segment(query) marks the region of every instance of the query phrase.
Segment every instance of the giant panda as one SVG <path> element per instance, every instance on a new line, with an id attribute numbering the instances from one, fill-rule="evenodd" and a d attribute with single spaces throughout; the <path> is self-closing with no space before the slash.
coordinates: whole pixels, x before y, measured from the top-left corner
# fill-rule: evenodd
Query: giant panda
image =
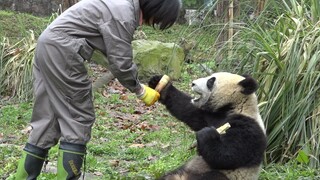
<path id="1" fill-rule="evenodd" d="M 167 173 L 160 178 L 160 180 L 257 180 L 259 175 L 266 146 L 266 134 L 265 127 L 259 112 L 257 101 L 257 96 L 254 94 L 258 87 L 257 83 L 251 76 L 243 76 L 226 72 L 218 72 L 209 76 L 192 81 L 192 91 L 198 95 L 194 98 L 176 88 L 170 81 L 160 93 L 160 101 L 174 117 L 183 122 L 192 129 L 196 133 L 197 147 L 197 155 L 185 164 L 177 169 Z M 149 81 L 148 85 L 152 88 L 155 88 L 162 76 L 153 76 Z M 216 129 L 227 122 L 232 126 L 223 134 L 219 134 Z"/>

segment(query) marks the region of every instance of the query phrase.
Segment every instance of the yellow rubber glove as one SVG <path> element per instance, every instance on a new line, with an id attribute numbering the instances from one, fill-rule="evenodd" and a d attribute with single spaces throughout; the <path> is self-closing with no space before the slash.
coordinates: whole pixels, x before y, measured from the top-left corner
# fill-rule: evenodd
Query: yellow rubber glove
<path id="1" fill-rule="evenodd" d="M 138 98 L 144 102 L 147 106 L 151 106 L 152 105 L 160 98 L 160 94 L 158 92 L 151 88 L 142 84 L 142 86 L 144 89 L 141 95 L 138 95 Z"/>

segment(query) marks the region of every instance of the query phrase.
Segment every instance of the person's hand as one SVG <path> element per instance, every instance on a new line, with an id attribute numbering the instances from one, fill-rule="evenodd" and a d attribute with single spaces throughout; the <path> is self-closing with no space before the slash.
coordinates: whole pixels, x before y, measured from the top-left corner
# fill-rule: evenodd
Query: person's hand
<path id="1" fill-rule="evenodd" d="M 151 106 L 152 105 L 160 98 L 160 94 L 158 92 L 151 88 L 142 84 L 143 92 L 139 95 L 136 96 L 143 101 L 147 106 Z"/>

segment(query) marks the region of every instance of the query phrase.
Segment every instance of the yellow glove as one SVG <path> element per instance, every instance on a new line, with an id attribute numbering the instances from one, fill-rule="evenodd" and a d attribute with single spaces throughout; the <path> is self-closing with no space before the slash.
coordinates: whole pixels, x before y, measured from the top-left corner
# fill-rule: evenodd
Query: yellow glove
<path id="1" fill-rule="evenodd" d="M 138 95 L 138 98 L 142 100 L 147 106 L 151 106 L 152 105 L 160 98 L 160 94 L 158 92 L 151 88 L 147 86 L 143 85 L 142 84 L 143 89 L 144 89 L 142 93 L 140 94 L 142 95 Z"/>

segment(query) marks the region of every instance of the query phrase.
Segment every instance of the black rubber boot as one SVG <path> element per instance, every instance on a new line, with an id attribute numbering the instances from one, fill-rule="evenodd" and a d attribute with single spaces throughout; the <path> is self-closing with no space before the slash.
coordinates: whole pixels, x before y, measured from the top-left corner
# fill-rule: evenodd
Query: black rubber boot
<path id="1" fill-rule="evenodd" d="M 48 149 L 43 149 L 34 145 L 27 143 L 24 149 L 23 150 L 22 158 L 20 160 L 17 171 L 15 175 L 15 180 L 36 180 L 40 173 L 44 162 L 48 153 Z"/>
<path id="2" fill-rule="evenodd" d="M 86 147 L 85 145 L 75 144 L 64 142 L 60 142 L 59 152 L 58 159 L 58 168 L 57 173 L 58 171 L 57 178 L 59 180 L 75 180 L 80 178 L 81 174 L 81 169 L 85 155 L 86 151 Z"/>

